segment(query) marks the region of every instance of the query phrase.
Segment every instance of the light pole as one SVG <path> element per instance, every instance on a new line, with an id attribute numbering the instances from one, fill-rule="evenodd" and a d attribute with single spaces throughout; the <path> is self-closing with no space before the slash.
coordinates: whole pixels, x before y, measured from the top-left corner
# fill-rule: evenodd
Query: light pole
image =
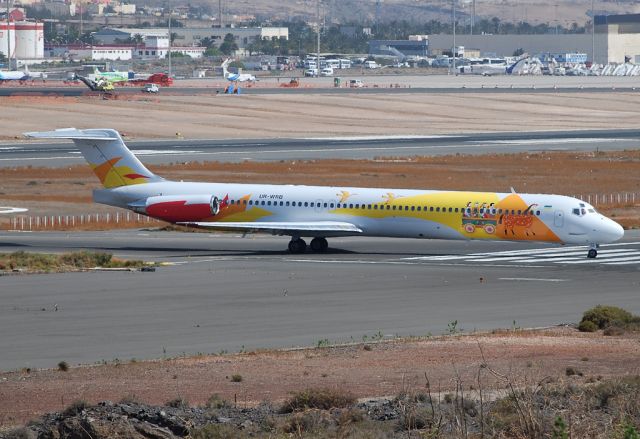
<path id="1" fill-rule="evenodd" d="M 11 69 L 11 53 L 10 24 L 10 5 L 9 0 L 7 0 L 6 4 L 7 24 L 7 50 L 6 57 L 8 69 Z"/>
<path id="2" fill-rule="evenodd" d="M 592 25 L 592 30 L 591 28 L 592 34 L 592 65 L 595 64 L 595 17 L 594 4 L 594 0 L 591 0 L 591 5 Z"/>
<path id="3" fill-rule="evenodd" d="M 172 11 L 172 7 L 171 5 L 169 9 L 168 30 L 168 55 L 167 53 L 168 59 L 168 77 L 171 78 L 172 76 L 172 60 L 171 53 L 172 41 L 171 43 L 172 38 L 171 31 Z"/>
<path id="4" fill-rule="evenodd" d="M 320 73 L 320 33 L 321 29 L 320 16 L 320 0 L 317 0 L 317 57 L 316 72 L 318 77 Z"/>
<path id="5" fill-rule="evenodd" d="M 456 70 L 456 0 L 452 0 L 452 22 L 453 44 L 453 48 L 452 52 L 453 60 L 452 65 L 453 69 L 453 73 L 455 76 Z"/>

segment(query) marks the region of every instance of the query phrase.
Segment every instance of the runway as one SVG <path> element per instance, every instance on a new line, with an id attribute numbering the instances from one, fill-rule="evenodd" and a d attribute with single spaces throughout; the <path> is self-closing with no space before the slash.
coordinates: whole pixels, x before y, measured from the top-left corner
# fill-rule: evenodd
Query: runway
<path id="1" fill-rule="evenodd" d="M 326 339 L 332 342 L 360 341 L 381 332 L 386 338 L 397 335 L 422 335 L 447 333 L 447 325 L 456 319 L 463 330 L 541 326 L 578 321 L 586 308 L 602 303 L 620 306 L 640 314 L 640 231 L 629 231 L 622 242 L 601 248 L 597 260 L 586 260 L 586 248 L 572 246 L 558 247 L 541 244 L 346 238 L 331 239 L 329 254 L 292 255 L 285 252 L 287 237 L 253 236 L 245 238 L 231 234 L 186 234 L 140 230 L 92 233 L 1 233 L 0 252 L 18 251 L 59 252 L 85 249 L 111 252 L 120 257 L 150 260 L 169 264 L 152 273 L 95 272 L 37 275 L 12 275 L 0 277 L 0 334 L 0 368 L 53 367 L 62 359 L 72 364 L 149 358 L 261 348 L 312 345 Z"/>
<path id="2" fill-rule="evenodd" d="M 593 130 L 485 133 L 433 136 L 382 136 L 275 139 L 207 139 L 191 140 L 181 139 L 169 140 L 127 141 L 127 145 L 146 163 L 157 164 L 192 161 L 210 161 L 235 162 L 248 160 L 261 161 L 334 159 L 373 159 L 379 157 L 404 157 L 427 155 L 509 153 L 547 151 L 583 151 L 636 149 L 640 144 L 640 129 L 621 130 Z M 71 142 L 59 143 L 22 143 L 0 143 L 0 167 L 9 167 L 30 165 L 56 167 L 85 162 Z"/>

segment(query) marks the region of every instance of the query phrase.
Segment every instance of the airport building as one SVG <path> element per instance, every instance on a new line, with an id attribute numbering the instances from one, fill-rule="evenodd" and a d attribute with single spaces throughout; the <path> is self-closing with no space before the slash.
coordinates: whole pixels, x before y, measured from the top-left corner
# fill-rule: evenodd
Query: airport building
<path id="1" fill-rule="evenodd" d="M 633 63 L 640 64 L 640 14 L 628 14 L 624 15 L 595 16 L 595 61 L 600 64 L 617 63 L 625 63 L 625 57 Z"/>
<path id="2" fill-rule="evenodd" d="M 429 36 L 425 35 L 411 35 L 408 40 L 373 40 L 369 42 L 369 55 L 376 56 L 414 57 L 425 57 L 428 55 L 429 47 Z"/>

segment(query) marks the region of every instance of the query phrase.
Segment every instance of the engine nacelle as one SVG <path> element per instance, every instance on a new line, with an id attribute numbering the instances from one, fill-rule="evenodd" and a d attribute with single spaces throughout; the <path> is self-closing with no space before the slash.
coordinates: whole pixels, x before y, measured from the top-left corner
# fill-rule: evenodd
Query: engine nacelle
<path id="1" fill-rule="evenodd" d="M 179 222 L 191 222 L 204 221 L 218 214 L 221 208 L 225 205 L 226 201 L 217 196 L 207 195 L 177 195 L 173 196 L 159 196 L 149 197 L 140 204 L 135 203 L 130 206 L 134 209 L 155 218 L 174 223 Z"/>

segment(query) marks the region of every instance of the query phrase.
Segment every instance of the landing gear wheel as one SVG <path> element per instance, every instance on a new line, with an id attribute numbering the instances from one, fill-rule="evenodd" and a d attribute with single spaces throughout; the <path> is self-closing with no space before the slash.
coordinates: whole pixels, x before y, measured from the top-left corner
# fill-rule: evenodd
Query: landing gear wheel
<path id="1" fill-rule="evenodd" d="M 588 258 L 593 259 L 597 257 L 597 250 L 593 249 L 590 249 L 588 252 Z"/>
<path id="2" fill-rule="evenodd" d="M 321 237 L 316 237 L 311 241 L 310 246 L 312 251 L 316 253 L 325 253 L 328 248 L 328 243 L 326 239 Z"/>
<path id="3" fill-rule="evenodd" d="M 297 238 L 299 239 L 293 239 L 289 242 L 288 247 L 289 251 L 294 254 L 300 254 L 305 252 L 307 246 L 305 241 L 301 239 Z"/>

